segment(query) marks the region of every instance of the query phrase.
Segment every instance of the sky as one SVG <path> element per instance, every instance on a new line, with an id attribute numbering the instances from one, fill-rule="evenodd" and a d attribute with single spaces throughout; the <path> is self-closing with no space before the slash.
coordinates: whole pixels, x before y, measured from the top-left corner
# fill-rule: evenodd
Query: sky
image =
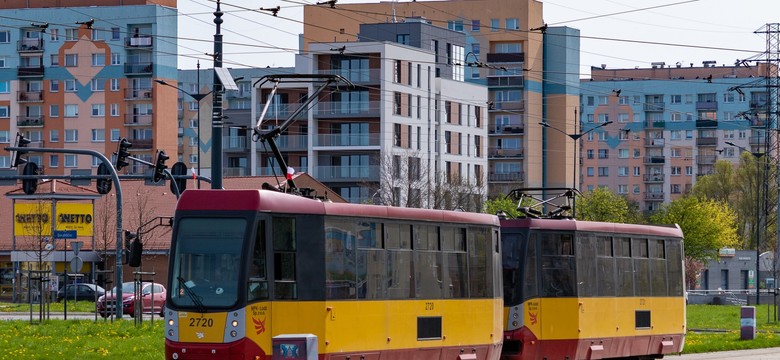
<path id="1" fill-rule="evenodd" d="M 580 30 L 580 73 L 582 78 L 588 78 L 591 66 L 614 68 L 650 67 L 652 62 L 664 62 L 671 67 L 680 62 L 683 66 L 701 66 L 703 61 L 716 61 L 716 66 L 733 65 L 737 59 L 766 59 L 767 34 L 756 33 L 768 23 L 780 23 L 780 1 L 775 0 L 551 0 L 542 2 L 544 22 L 551 26 L 567 26 Z M 303 4 L 315 4 L 315 0 L 222 0 L 223 21 L 222 32 L 224 45 L 223 60 L 225 67 L 273 67 L 294 66 L 294 56 L 298 47 L 298 35 L 302 32 Z M 213 53 L 214 19 L 213 13 L 217 3 L 213 0 L 178 0 L 179 57 L 177 66 L 181 69 L 194 69 L 199 59 L 203 68 L 213 67 L 212 58 L 205 53 Z M 338 0 L 337 4 L 348 3 L 379 2 L 375 0 Z M 281 7 L 277 17 L 259 8 L 269 9 Z"/>

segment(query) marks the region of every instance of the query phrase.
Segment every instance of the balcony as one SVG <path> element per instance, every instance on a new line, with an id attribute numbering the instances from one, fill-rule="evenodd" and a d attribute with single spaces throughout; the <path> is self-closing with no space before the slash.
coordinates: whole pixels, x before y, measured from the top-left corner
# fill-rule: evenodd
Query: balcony
<path id="1" fill-rule="evenodd" d="M 316 177 L 320 182 L 332 182 L 336 181 L 349 182 L 374 181 L 379 181 L 380 166 L 373 165 L 368 166 L 319 166 L 315 169 L 317 170 Z"/>
<path id="2" fill-rule="evenodd" d="M 499 134 L 497 135 L 506 134 L 524 134 L 524 126 L 520 124 L 512 125 L 513 124 L 505 125 L 500 125 L 492 124 L 488 129 L 489 134 Z"/>
<path id="3" fill-rule="evenodd" d="M 372 146 L 380 146 L 381 133 L 357 133 L 355 134 L 321 134 L 316 136 L 316 142 L 313 146 L 324 147 L 337 147 Z"/>
<path id="4" fill-rule="evenodd" d="M 647 156 L 645 157 L 644 158 L 644 164 L 664 164 L 665 162 L 665 157 L 663 156 Z"/>
<path id="5" fill-rule="evenodd" d="M 494 110 L 498 111 L 505 110 L 511 110 L 520 111 L 524 110 L 524 101 L 520 100 L 516 101 L 499 101 L 495 100 L 497 101 L 493 101 L 492 106 L 488 109 L 492 111 Z"/>
<path id="6" fill-rule="evenodd" d="M 148 35 L 138 35 L 131 37 L 125 37 L 125 47 L 138 48 L 147 48 L 153 46 L 153 40 L 152 36 Z"/>
<path id="7" fill-rule="evenodd" d="M 41 114 L 36 116 L 17 116 L 17 127 L 44 127 L 44 118 Z"/>
<path id="8" fill-rule="evenodd" d="M 301 107 L 301 103 L 282 103 L 280 104 L 271 104 L 268 109 L 266 113 L 266 119 L 278 119 L 285 120 L 289 118 L 293 113 Z M 297 120 L 308 119 L 308 111 L 304 110 L 297 115 L 294 119 Z M 264 103 L 260 105 L 259 109 L 261 112 L 265 104 Z"/>
<path id="9" fill-rule="evenodd" d="M 664 199 L 664 193 L 662 192 L 645 192 L 645 196 L 644 197 L 645 201 L 663 201 Z"/>
<path id="10" fill-rule="evenodd" d="M 152 124 L 152 114 L 126 114 L 124 124 L 126 126 L 148 126 Z"/>
<path id="11" fill-rule="evenodd" d="M 665 139 L 663 138 L 657 138 L 653 139 L 645 139 L 645 146 L 648 147 L 663 147 L 665 144 Z"/>
<path id="12" fill-rule="evenodd" d="M 501 159 L 508 158 L 522 159 L 524 157 L 524 153 L 523 149 L 508 149 L 496 147 L 489 147 L 488 152 L 488 158 L 497 158 Z"/>
<path id="13" fill-rule="evenodd" d="M 224 167 L 223 170 L 224 176 L 248 176 L 249 174 L 246 168 L 240 167 Z"/>
<path id="14" fill-rule="evenodd" d="M 665 175 L 662 173 L 658 173 L 654 174 L 645 174 L 642 180 L 646 183 L 660 183 L 664 182 Z"/>
<path id="15" fill-rule="evenodd" d="M 749 137 L 749 144 L 753 146 L 762 146 L 767 143 L 766 142 L 766 137 L 762 135 L 753 135 Z"/>
<path id="16" fill-rule="evenodd" d="M 696 140 L 696 145 L 699 146 L 717 146 L 717 142 L 718 138 L 716 137 L 698 137 Z"/>
<path id="17" fill-rule="evenodd" d="M 510 87 L 514 88 L 523 87 L 524 83 L 524 77 L 520 76 L 494 76 L 487 78 L 487 85 L 490 87 Z"/>
<path id="18" fill-rule="evenodd" d="M 128 140 L 132 145 L 129 150 L 148 150 L 153 148 L 153 139 L 128 139 Z"/>
<path id="19" fill-rule="evenodd" d="M 488 172 L 488 181 L 493 182 L 524 182 L 524 175 L 522 171 L 517 172 L 508 173 Z"/>
<path id="20" fill-rule="evenodd" d="M 665 103 L 663 102 L 655 102 L 653 103 L 645 103 L 644 106 L 644 111 L 649 112 L 661 112 L 665 111 Z"/>
<path id="21" fill-rule="evenodd" d="M 769 124 L 769 122 L 765 119 L 757 118 L 753 118 L 755 119 L 750 119 L 750 126 L 756 128 L 766 128 L 767 124 Z"/>
<path id="22" fill-rule="evenodd" d="M 519 63 L 524 62 L 524 53 L 486 53 L 486 61 L 493 64 L 496 63 Z"/>
<path id="23" fill-rule="evenodd" d="M 124 63 L 124 73 L 127 75 L 148 75 L 152 74 L 153 70 L 153 62 L 145 62 L 141 63 Z"/>
<path id="24" fill-rule="evenodd" d="M 44 77 L 44 66 L 22 66 L 18 66 L 17 71 L 17 77 Z"/>
<path id="25" fill-rule="evenodd" d="M 346 101 L 342 102 L 338 102 L 324 101 L 317 104 L 315 115 L 320 118 L 342 118 L 346 117 L 351 118 L 372 117 L 376 117 L 380 116 L 381 105 L 380 101 L 362 101 L 350 102 Z"/>
<path id="26" fill-rule="evenodd" d="M 17 41 L 17 48 L 18 52 L 22 53 L 26 53 L 43 52 L 44 50 L 44 42 L 42 38 L 24 38 L 24 39 Z"/>
<path id="27" fill-rule="evenodd" d="M 249 150 L 249 140 L 248 136 L 244 135 L 245 136 L 223 136 L 223 148 L 225 152 L 241 152 Z"/>
<path id="28" fill-rule="evenodd" d="M 43 91 L 18 91 L 18 97 L 17 95 L 18 102 L 22 103 L 27 102 L 43 102 Z"/>
<path id="29" fill-rule="evenodd" d="M 153 95 L 152 89 L 135 89 L 130 88 L 126 89 L 125 88 L 124 97 L 125 100 L 148 100 L 152 99 Z"/>
<path id="30" fill-rule="evenodd" d="M 650 128 L 661 129 L 665 128 L 665 124 L 666 124 L 665 120 L 648 120 L 646 121 L 645 122 L 645 127 Z"/>
<path id="31" fill-rule="evenodd" d="M 763 109 L 767 107 L 767 101 L 765 100 L 751 100 L 749 104 L 751 110 L 759 109 Z"/>
<path id="32" fill-rule="evenodd" d="M 717 127 L 718 123 L 717 120 L 705 119 L 703 120 L 696 120 L 696 127 L 699 128 L 713 128 Z"/>
<path id="33" fill-rule="evenodd" d="M 711 111 L 716 111 L 718 108 L 718 103 L 715 101 L 697 101 L 695 105 L 696 106 L 696 110 Z"/>
<path id="34" fill-rule="evenodd" d="M 717 155 L 698 155 L 697 158 L 697 164 L 700 165 L 711 165 L 715 163 L 717 159 Z"/>
<path id="35" fill-rule="evenodd" d="M 278 137 L 276 141 L 278 148 L 282 151 L 308 151 L 308 135 L 302 134 L 304 135 L 282 135 Z"/>
<path id="36" fill-rule="evenodd" d="M 381 83 L 381 73 L 380 69 L 324 69 L 318 70 L 318 74 L 329 75 L 340 75 L 356 85 L 379 84 Z"/>

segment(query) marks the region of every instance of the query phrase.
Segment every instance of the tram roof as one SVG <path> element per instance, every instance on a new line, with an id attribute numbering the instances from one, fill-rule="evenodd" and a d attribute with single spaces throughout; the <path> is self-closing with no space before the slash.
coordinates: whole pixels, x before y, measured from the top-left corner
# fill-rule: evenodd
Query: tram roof
<path id="1" fill-rule="evenodd" d="M 314 214 L 338 216 L 370 217 L 391 219 L 476 224 L 488 224 L 498 226 L 499 222 L 496 216 L 487 214 L 455 211 L 395 207 L 375 205 L 321 202 L 322 201 L 274 191 L 253 189 L 249 190 L 193 190 L 184 192 L 178 202 L 177 210 L 182 211 L 190 210 L 247 211 L 256 211 L 297 214 Z"/>
<path id="2" fill-rule="evenodd" d="M 658 225 L 633 224 L 602 222 L 561 219 L 537 219 L 526 218 L 522 219 L 515 219 L 501 220 L 501 228 L 529 228 L 545 230 L 576 231 L 585 231 L 609 233 L 617 233 L 635 235 L 645 235 L 675 237 L 682 237 L 683 233 L 677 225 L 664 226 Z"/>

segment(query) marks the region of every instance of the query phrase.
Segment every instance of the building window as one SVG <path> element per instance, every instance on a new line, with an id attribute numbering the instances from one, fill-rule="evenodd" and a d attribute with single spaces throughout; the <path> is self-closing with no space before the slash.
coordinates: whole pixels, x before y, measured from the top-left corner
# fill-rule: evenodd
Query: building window
<path id="1" fill-rule="evenodd" d="M 682 102 L 682 95 L 670 95 L 670 103 L 673 104 L 681 104 Z"/>
<path id="2" fill-rule="evenodd" d="M 91 82 L 91 89 L 92 91 L 101 92 L 105 90 L 105 83 L 103 79 L 92 79 Z"/>
<path id="3" fill-rule="evenodd" d="M 110 105 L 110 115 L 113 117 L 119 116 L 119 104 L 113 103 L 111 104 Z"/>
<path id="4" fill-rule="evenodd" d="M 50 41 L 55 42 L 59 41 L 59 29 L 55 28 L 51 29 L 48 29 L 48 31 L 50 35 Z"/>
<path id="5" fill-rule="evenodd" d="M 103 53 L 100 53 L 96 54 L 92 54 L 91 56 L 92 62 L 92 66 L 105 66 L 105 54 Z"/>
<path id="6" fill-rule="evenodd" d="M 50 130 L 50 142 L 59 142 L 59 130 L 55 129 L 51 129 L 53 130 Z"/>
<path id="7" fill-rule="evenodd" d="M 9 118 L 9 107 L 7 106 L 0 106 L 0 118 Z"/>
<path id="8" fill-rule="evenodd" d="M 74 41 L 78 39 L 78 29 L 76 28 L 66 28 L 65 31 L 65 40 L 68 41 Z"/>
<path id="9" fill-rule="evenodd" d="M 120 40 L 120 28 L 118 27 L 112 27 L 111 30 L 111 40 Z"/>
<path id="10" fill-rule="evenodd" d="M 105 142 L 105 130 L 103 129 L 93 129 L 91 130 L 92 138 L 92 142 Z"/>
<path id="11" fill-rule="evenodd" d="M 397 34 L 396 37 L 396 42 L 400 44 L 406 45 L 410 45 L 410 35 L 408 34 Z"/>
<path id="12" fill-rule="evenodd" d="M 68 67 L 77 67 L 78 65 L 78 54 L 65 54 L 65 66 Z"/>
<path id="13" fill-rule="evenodd" d="M 500 30 L 500 20 L 498 19 L 491 19 L 490 21 L 491 31 L 495 32 Z"/>
<path id="14" fill-rule="evenodd" d="M 598 149 L 598 155 L 599 159 L 608 159 L 608 149 Z"/>
<path id="15" fill-rule="evenodd" d="M 74 168 L 78 166 L 77 157 L 77 155 L 73 154 L 64 154 L 64 166 L 67 168 Z"/>
<path id="16" fill-rule="evenodd" d="M 78 140 L 78 130 L 76 129 L 66 129 L 65 132 L 65 142 L 77 142 Z"/>
<path id="17" fill-rule="evenodd" d="M 119 79 L 115 78 L 112 78 L 110 81 L 110 90 L 113 91 L 119 91 L 120 89 L 120 84 Z"/>
<path id="18" fill-rule="evenodd" d="M 65 104 L 64 113 L 64 117 L 78 117 L 78 105 L 76 104 Z"/>
<path id="19" fill-rule="evenodd" d="M 518 18 L 507 18 L 505 22 L 506 28 L 508 30 L 519 30 L 519 23 Z"/>
<path id="20" fill-rule="evenodd" d="M 55 154 L 53 154 L 49 156 L 49 167 L 55 168 L 59 167 L 59 156 Z"/>
<path id="21" fill-rule="evenodd" d="M 629 150 L 627 149 L 620 149 L 618 150 L 619 154 L 619 158 L 629 158 Z"/>
<path id="22" fill-rule="evenodd" d="M 93 104 L 92 107 L 91 112 L 91 116 L 94 117 L 101 117 L 105 115 L 105 105 L 103 104 Z"/>
<path id="23" fill-rule="evenodd" d="M 59 81 L 57 80 L 51 80 L 50 83 L 50 92 L 58 92 L 59 90 Z"/>
<path id="24" fill-rule="evenodd" d="M 0 43 L 10 43 L 11 35 L 10 36 L 10 31 L 0 31 Z"/>
<path id="25" fill-rule="evenodd" d="M 111 129 L 111 135 L 110 141 L 113 142 L 118 142 L 120 139 L 120 130 L 118 129 Z"/>
<path id="26" fill-rule="evenodd" d="M 625 177 L 629 176 L 629 167 L 622 166 L 618 168 L 619 172 L 618 171 L 618 176 Z"/>
<path id="27" fill-rule="evenodd" d="M 99 29 L 93 28 L 92 31 L 92 40 L 95 41 L 100 41 L 104 40 L 103 36 L 103 32 Z"/>
<path id="28" fill-rule="evenodd" d="M 480 20 L 478 19 L 473 19 L 471 25 L 471 31 L 474 32 L 480 32 Z"/>
<path id="29" fill-rule="evenodd" d="M 121 57 L 120 53 L 112 53 L 111 56 L 111 65 L 121 65 Z"/>
<path id="30" fill-rule="evenodd" d="M 401 93 L 399 92 L 394 92 L 394 114 L 396 115 L 400 115 L 402 106 L 401 101 Z"/>
<path id="31" fill-rule="evenodd" d="M 64 91 L 67 92 L 76 92 L 76 83 L 74 79 L 65 79 L 64 82 Z"/>
<path id="32" fill-rule="evenodd" d="M 50 117 L 58 117 L 60 116 L 59 105 L 55 104 L 51 105 L 50 106 Z"/>
<path id="33" fill-rule="evenodd" d="M 456 31 L 463 31 L 463 21 L 461 20 L 451 20 L 449 21 L 448 22 L 448 29 Z"/>

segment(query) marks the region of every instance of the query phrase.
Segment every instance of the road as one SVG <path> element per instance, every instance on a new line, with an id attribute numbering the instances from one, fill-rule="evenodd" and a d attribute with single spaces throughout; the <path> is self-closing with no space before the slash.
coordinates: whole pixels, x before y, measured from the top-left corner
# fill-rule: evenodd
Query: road
<path id="1" fill-rule="evenodd" d="M 746 350 L 734 351 L 727 351 L 707 353 L 682 355 L 678 356 L 667 356 L 663 359 L 676 360 L 729 360 L 733 359 L 748 360 L 780 360 L 780 348 L 767 348 L 765 349 Z"/>

